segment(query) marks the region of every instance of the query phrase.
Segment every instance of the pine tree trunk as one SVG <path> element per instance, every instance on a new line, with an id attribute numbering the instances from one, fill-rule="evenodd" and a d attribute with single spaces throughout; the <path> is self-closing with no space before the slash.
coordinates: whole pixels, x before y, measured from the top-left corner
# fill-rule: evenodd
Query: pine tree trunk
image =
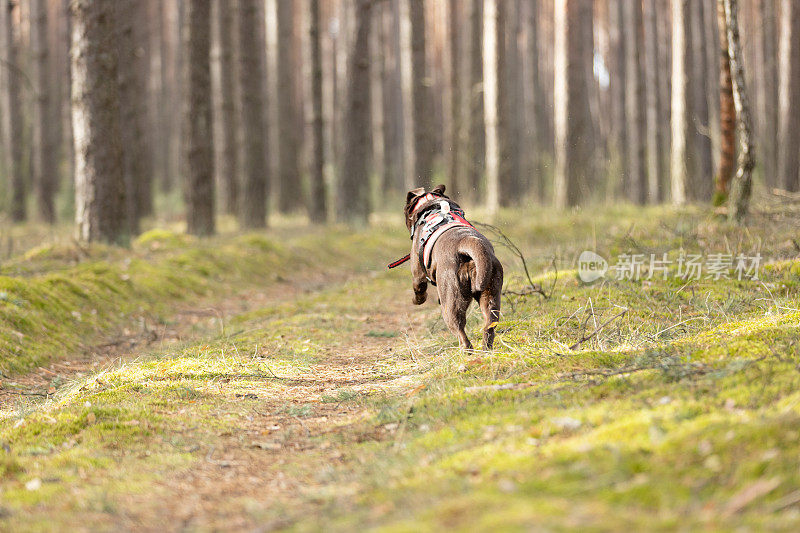
<path id="1" fill-rule="evenodd" d="M 153 105 L 151 109 L 151 129 L 153 137 L 154 182 L 162 189 L 168 172 L 165 147 L 167 143 L 166 121 L 165 117 L 167 104 L 166 53 L 165 29 L 163 6 L 161 0 L 148 0 L 149 13 L 148 17 L 151 21 L 150 45 L 153 52 L 153 63 L 151 64 L 150 77 L 155 80 L 153 94 L 152 92 Z"/>
<path id="2" fill-rule="evenodd" d="M 383 4 L 378 1 L 371 13 L 372 25 L 370 36 L 370 112 L 371 125 L 370 140 L 371 151 L 369 160 L 370 190 L 370 199 L 376 193 L 383 199 L 383 190 L 380 185 L 383 179 L 381 173 L 383 169 L 384 153 L 386 142 L 384 138 L 384 123 L 386 119 L 383 113 L 383 93 L 382 74 L 383 50 L 381 46 L 381 20 L 383 8 Z"/>
<path id="3" fill-rule="evenodd" d="M 588 42 L 585 33 L 592 30 L 592 2 L 588 0 L 557 0 L 555 7 L 555 83 L 554 91 L 555 105 L 555 161 L 554 202 L 557 207 L 577 206 L 586 197 L 588 178 L 592 171 L 593 155 L 592 122 L 589 105 L 589 85 L 586 62 L 591 60 L 591 50 L 586 50 Z"/>
<path id="4" fill-rule="evenodd" d="M 468 197 L 472 199 L 477 198 L 481 191 L 485 167 L 485 129 L 483 83 L 483 42 L 484 38 L 483 17 L 483 0 L 470 0 L 470 35 L 468 99 L 469 110 L 468 119 L 468 129 L 469 161 L 467 181 L 469 189 Z"/>
<path id="5" fill-rule="evenodd" d="M 618 161 L 620 177 L 614 185 L 614 196 L 626 195 L 625 186 L 630 180 L 629 160 L 627 156 L 628 148 L 628 130 L 626 121 L 627 105 L 627 79 L 629 75 L 626 66 L 627 49 L 624 12 L 627 1 L 610 2 L 608 6 L 609 30 L 612 51 L 609 63 L 610 73 L 611 140 L 609 149 L 612 160 Z"/>
<path id="6" fill-rule="evenodd" d="M 671 141 L 671 126 L 672 122 L 671 111 L 672 78 L 671 73 L 673 60 L 672 47 L 672 28 L 673 24 L 670 20 L 672 8 L 669 2 L 657 2 L 658 21 L 664 21 L 658 24 L 658 39 L 660 51 L 659 58 L 659 71 L 663 74 L 662 81 L 659 87 L 660 100 L 659 117 L 660 131 L 663 148 L 659 155 L 663 170 L 659 191 L 659 201 L 664 202 L 670 200 L 671 192 L 671 174 L 670 169 L 672 148 Z"/>
<path id="7" fill-rule="evenodd" d="M 784 0 L 781 6 L 782 15 L 780 85 L 780 128 L 781 132 L 780 139 L 779 182 L 781 187 L 790 191 L 800 190 L 800 151 L 798 147 L 800 143 L 800 88 L 800 4 L 793 0 Z"/>
<path id="8" fill-rule="evenodd" d="M 707 70 L 705 77 L 707 85 L 708 119 L 707 135 L 711 146 L 712 181 L 710 185 L 712 199 L 716 173 L 719 162 L 721 137 L 720 124 L 720 80 L 719 73 L 721 73 L 718 16 L 715 2 L 709 2 L 704 5 L 703 12 L 703 30 L 705 34 L 705 50 Z"/>
<path id="9" fill-rule="evenodd" d="M 727 25 L 723 0 L 718 0 L 718 23 L 720 38 L 720 130 L 721 134 L 720 151 L 720 160 L 715 182 L 715 188 L 714 205 L 722 205 L 727 201 L 730 181 L 733 175 L 736 155 L 736 113 L 733 92 L 730 58 L 728 51 Z"/>
<path id="10" fill-rule="evenodd" d="M 325 223 L 327 216 L 327 207 L 324 177 L 324 130 L 323 107 L 323 83 L 322 56 L 320 36 L 320 0 L 309 0 L 309 34 L 311 45 L 311 61 L 312 127 L 312 158 L 310 186 L 310 218 L 313 223 Z"/>
<path id="11" fill-rule="evenodd" d="M 397 185 L 400 190 L 404 189 L 407 181 L 412 182 L 409 162 L 411 158 L 407 156 L 411 146 L 410 137 L 411 123 L 410 118 L 410 100 L 405 97 L 410 91 L 406 92 L 404 88 L 410 85 L 404 63 L 402 20 L 400 1 L 391 1 L 391 12 L 392 44 L 394 52 L 394 79 L 395 79 L 393 96 L 394 100 L 397 146 L 396 151 Z"/>
<path id="12" fill-rule="evenodd" d="M 127 243 L 130 238 L 125 208 L 125 188 L 123 179 L 118 86 L 118 61 L 115 20 L 117 3 L 111 2 L 98 2 L 91 0 L 72 0 L 71 7 L 73 27 L 72 50 L 72 115 L 75 150 L 75 164 L 76 219 L 79 239 L 86 241 L 103 241 L 121 244 Z"/>
<path id="13" fill-rule="evenodd" d="M 777 13 L 777 0 L 760 0 L 761 42 L 763 67 L 763 75 L 759 78 L 761 99 L 758 113 L 761 117 L 762 124 L 760 142 L 765 180 L 768 185 L 774 188 L 778 183 L 778 136 L 780 120 L 778 115 L 779 97 L 779 79 L 777 67 L 778 61 L 777 49 L 778 27 L 776 23 Z"/>
<path id="14" fill-rule="evenodd" d="M 123 175 L 126 186 L 126 205 L 130 230 L 133 236 L 139 232 L 140 219 L 147 210 L 150 194 L 150 183 L 153 168 L 150 147 L 147 142 L 147 90 L 146 63 L 149 58 L 141 50 L 142 37 L 147 33 L 142 26 L 145 19 L 140 12 L 144 7 L 140 0 L 118 0 L 117 34 L 119 61 L 119 85 L 121 133 L 123 146 Z"/>
<path id="15" fill-rule="evenodd" d="M 215 0 L 216 5 L 219 54 L 219 72 L 220 116 L 218 120 L 221 126 L 219 130 L 220 155 L 218 165 L 218 180 L 221 186 L 223 210 L 229 214 L 238 214 L 240 200 L 239 169 L 237 131 L 239 127 L 236 106 L 237 86 L 236 88 L 237 75 L 235 50 L 235 19 L 237 4 L 232 0 Z"/>
<path id="16" fill-rule="evenodd" d="M 400 191 L 404 185 L 403 164 L 403 138 L 404 130 L 401 74 L 399 50 L 399 22 L 395 17 L 394 10 L 398 2 L 394 1 L 392 5 L 384 4 L 380 5 L 379 36 L 381 51 L 380 70 L 383 126 L 383 183 L 382 188 L 384 192 L 393 191 Z"/>
<path id="17" fill-rule="evenodd" d="M 691 52 L 688 40 L 691 34 L 689 26 L 690 22 L 689 0 L 672 0 L 672 72 L 671 113 L 671 195 L 673 204 L 681 205 L 687 202 L 688 172 L 691 167 L 692 150 L 689 143 L 691 102 L 688 90 L 688 73 L 691 69 Z"/>
<path id="18" fill-rule="evenodd" d="M 268 149 L 265 116 L 264 89 L 264 54 L 265 46 L 258 28 L 258 0 L 239 0 L 238 21 L 239 51 L 239 68 L 244 150 L 242 162 L 243 174 L 243 194 L 241 200 L 241 223 L 244 228 L 262 228 L 266 226 L 267 220 L 268 171 L 267 158 Z"/>
<path id="19" fill-rule="evenodd" d="M 57 153 L 53 141 L 52 128 L 50 122 L 52 118 L 49 58 L 47 41 L 48 27 L 47 6 L 45 0 L 31 0 L 31 29 L 30 33 L 32 61 L 32 79 L 35 96 L 33 109 L 32 162 L 33 178 L 36 194 L 38 212 L 41 219 L 48 223 L 54 223 L 56 218 L 54 199 L 57 186 Z"/>
<path id="20" fill-rule="evenodd" d="M 532 94 L 532 114 L 533 120 L 530 128 L 531 132 L 531 159 L 530 172 L 533 183 L 532 190 L 537 201 L 543 202 L 545 195 L 545 158 L 550 146 L 546 141 L 552 134 L 546 109 L 545 92 L 540 79 L 539 28 L 539 5 L 536 1 L 527 3 L 528 11 L 528 25 L 527 52 L 530 68 L 529 90 Z"/>
<path id="21" fill-rule="evenodd" d="M 50 140 L 53 151 L 51 156 L 54 162 L 55 174 L 51 179 L 58 190 L 62 183 L 62 174 L 61 169 L 64 133 L 63 102 L 62 93 L 64 85 L 69 83 L 68 73 L 64 69 L 64 63 L 69 64 L 69 55 L 68 40 L 64 35 L 64 26 L 68 24 L 68 7 L 61 0 L 48 2 L 47 6 L 48 34 L 46 41 L 48 59 L 48 68 L 49 114 L 47 121 Z M 66 43 L 67 49 L 63 48 Z"/>
<path id="22" fill-rule="evenodd" d="M 212 95 L 211 90 L 210 55 L 211 31 L 211 0 L 187 0 L 184 36 L 184 73 L 183 84 L 185 89 L 183 131 L 186 177 L 185 194 L 187 210 L 187 230 L 190 234 L 203 236 L 215 233 L 214 204 L 213 151 Z"/>
<path id="23" fill-rule="evenodd" d="M 278 207 L 280 212 L 289 212 L 304 206 L 299 161 L 299 147 L 297 85 L 296 76 L 300 74 L 300 65 L 296 63 L 294 51 L 294 25 L 293 2 L 276 0 L 278 38 L 277 43 L 277 58 L 278 136 Z"/>
<path id="24" fill-rule="evenodd" d="M 336 216 L 338 221 L 360 224 L 366 224 L 369 213 L 369 159 L 371 150 L 370 139 L 370 127 L 371 123 L 370 110 L 370 20 L 372 0 L 358 0 L 356 7 L 356 37 L 351 49 L 348 65 L 348 90 L 345 126 L 345 145 L 343 167 L 337 183 Z"/>
<path id="25" fill-rule="evenodd" d="M 661 75 L 659 65 L 658 18 L 656 0 L 646 0 L 644 12 L 645 47 L 646 107 L 646 111 L 647 179 L 647 199 L 649 203 L 654 204 L 659 202 L 663 194 L 660 190 L 664 172 L 662 155 L 663 149 L 663 144 L 660 113 L 661 106 L 660 95 Z"/>
<path id="26" fill-rule="evenodd" d="M 3 62 L 5 84 L 1 95 L 3 100 L 0 110 L 4 124 L 6 168 L 10 178 L 10 209 L 11 219 L 15 222 L 25 221 L 27 217 L 26 198 L 27 194 L 26 185 L 27 180 L 23 168 L 23 157 L 24 149 L 22 108 L 20 90 L 22 75 L 19 64 L 19 27 L 14 22 L 14 10 L 19 9 L 18 5 L 10 2 L 2 2 L 0 16 L 2 23 L 2 39 L 0 39 L 0 58 Z"/>
<path id="27" fill-rule="evenodd" d="M 161 137 L 158 156 L 161 181 L 160 186 L 162 191 L 168 192 L 172 190 L 175 182 L 180 174 L 176 146 L 179 141 L 181 98 L 180 82 L 181 48 L 180 29 L 181 25 L 183 0 L 176 0 L 171 2 L 159 2 L 160 8 L 161 38 L 161 112 L 159 118 Z"/>
<path id="28" fill-rule="evenodd" d="M 504 116 L 507 126 L 507 148 L 509 159 L 507 180 L 505 180 L 505 189 L 501 194 L 501 204 L 506 205 L 520 203 L 527 190 L 528 181 L 523 173 L 523 161 L 525 134 L 524 73 L 521 45 L 523 38 L 523 25 L 522 0 L 515 0 L 515 3 L 504 2 L 506 14 L 505 19 L 510 23 L 506 25 L 508 31 L 504 31 L 506 52 L 506 65 L 503 71 L 507 86 L 504 108 Z M 513 7 L 510 18 L 507 8 Z"/>
<path id="29" fill-rule="evenodd" d="M 724 4 L 727 29 L 728 51 L 730 59 L 733 83 L 733 91 L 740 148 L 737 164 L 737 171 L 731 189 L 729 204 L 729 220 L 738 223 L 742 223 L 747 213 L 752 186 L 752 170 L 755 165 L 755 157 L 751 134 L 751 122 L 748 98 L 745 81 L 741 47 L 739 37 L 738 10 L 738 2 L 734 0 L 723 0 Z M 793 145 L 795 150 L 797 152 L 797 145 Z"/>
<path id="30" fill-rule="evenodd" d="M 693 68 L 690 72 L 692 109 L 691 118 L 692 142 L 695 148 L 694 157 L 694 168 L 690 167 L 692 177 L 688 191 L 691 199 L 705 202 L 711 200 L 713 185 L 712 145 L 710 136 L 709 107 L 708 99 L 709 95 L 708 84 L 709 70 L 706 53 L 707 41 L 703 21 L 703 11 L 712 4 L 705 2 L 691 1 L 689 10 L 690 24 L 692 63 Z"/>
<path id="31" fill-rule="evenodd" d="M 502 29 L 498 29 L 499 25 L 498 0 L 488 0 L 484 5 L 484 47 L 483 86 L 486 153 L 485 157 L 486 167 L 486 203 L 490 213 L 494 213 L 499 209 L 500 199 L 500 165 L 501 161 L 499 124 L 500 120 L 500 101 L 499 88 L 501 84 L 499 62 L 504 53 L 500 51 L 503 47 L 502 40 L 497 37 L 502 37 Z"/>
<path id="32" fill-rule="evenodd" d="M 185 19 L 186 4 L 191 0 L 176 0 L 162 3 L 167 11 L 165 23 L 166 41 L 169 52 L 169 59 L 166 66 L 168 77 L 165 132 L 167 132 L 165 147 L 167 168 L 166 179 L 162 185 L 165 192 L 172 191 L 176 186 L 181 187 L 180 177 L 184 175 L 183 160 L 181 149 L 181 143 L 182 99 L 185 92 L 183 85 L 183 73 L 186 59 L 183 51 L 184 27 L 182 23 Z"/>
<path id="33" fill-rule="evenodd" d="M 448 100 L 450 121 L 449 137 L 450 141 L 448 164 L 449 189 L 454 197 L 459 198 L 464 190 L 464 179 L 461 173 L 463 166 L 461 165 L 462 109 L 461 74 L 461 27 L 462 23 L 461 16 L 461 0 L 448 0 L 448 15 L 449 19 L 447 25 L 449 49 L 449 96 Z"/>
<path id="34" fill-rule="evenodd" d="M 626 95 L 626 126 L 628 139 L 627 150 L 627 175 L 626 190 L 629 200 L 637 204 L 644 204 L 647 199 L 647 178 L 645 166 L 645 130 L 644 73 L 643 64 L 640 54 L 644 44 L 644 35 L 642 5 L 640 1 L 624 1 L 625 23 L 624 27 L 625 43 L 626 83 L 625 89 Z"/>
<path id="35" fill-rule="evenodd" d="M 70 186 L 74 184 L 74 170 L 75 166 L 74 149 L 74 142 L 71 115 L 71 63 L 70 54 L 72 30 L 70 11 L 70 0 L 61 0 L 61 12 L 65 18 L 59 46 L 62 60 L 61 73 L 63 84 L 60 90 L 59 99 L 61 100 L 59 120 L 62 124 L 61 147 L 61 156 L 63 160 L 61 164 L 67 166 L 64 170 L 66 181 Z"/>
<path id="36" fill-rule="evenodd" d="M 431 91 L 427 77 L 426 60 L 425 11 L 424 0 L 409 0 L 409 14 L 411 29 L 411 67 L 412 89 L 412 105 L 414 136 L 414 175 L 417 185 L 427 187 L 431 186 L 434 159 L 435 141 L 433 129 L 433 104 Z"/>
<path id="37" fill-rule="evenodd" d="M 491 214 L 496 212 L 500 206 L 508 203 L 511 194 L 509 177 L 510 171 L 509 112 L 508 107 L 509 99 L 505 36 L 506 2 L 502 0 L 490 0 L 484 4 L 484 112 L 486 128 L 486 204 Z"/>

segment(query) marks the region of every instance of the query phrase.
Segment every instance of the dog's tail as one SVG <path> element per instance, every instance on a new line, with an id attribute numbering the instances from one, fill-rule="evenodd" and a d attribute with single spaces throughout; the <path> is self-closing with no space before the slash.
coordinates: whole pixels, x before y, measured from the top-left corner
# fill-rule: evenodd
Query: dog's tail
<path id="1" fill-rule="evenodd" d="M 474 293 L 481 292 L 489 288 L 493 273 L 493 263 L 491 255 L 486 248 L 486 244 L 480 239 L 476 237 L 468 237 L 460 241 L 458 249 L 459 254 L 465 255 L 469 257 L 473 260 L 475 267 L 474 275 L 470 271 L 471 277 L 471 289 Z"/>

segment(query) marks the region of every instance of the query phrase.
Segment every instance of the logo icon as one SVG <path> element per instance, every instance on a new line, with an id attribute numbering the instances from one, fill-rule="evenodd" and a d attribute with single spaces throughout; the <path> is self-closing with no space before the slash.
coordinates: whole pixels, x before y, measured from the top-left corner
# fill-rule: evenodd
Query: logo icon
<path id="1" fill-rule="evenodd" d="M 578 259 L 578 277 L 585 283 L 591 283 L 603 277 L 608 270 L 608 262 L 601 256 L 591 251 L 585 250 L 580 255 Z"/>

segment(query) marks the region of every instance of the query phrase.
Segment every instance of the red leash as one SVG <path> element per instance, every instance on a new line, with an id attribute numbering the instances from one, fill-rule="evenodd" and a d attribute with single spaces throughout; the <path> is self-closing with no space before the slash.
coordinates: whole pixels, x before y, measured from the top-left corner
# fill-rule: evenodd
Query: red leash
<path id="1" fill-rule="evenodd" d="M 410 254 L 407 255 L 391 263 L 387 266 L 389 270 L 390 269 L 394 268 L 404 263 L 410 259 Z"/>

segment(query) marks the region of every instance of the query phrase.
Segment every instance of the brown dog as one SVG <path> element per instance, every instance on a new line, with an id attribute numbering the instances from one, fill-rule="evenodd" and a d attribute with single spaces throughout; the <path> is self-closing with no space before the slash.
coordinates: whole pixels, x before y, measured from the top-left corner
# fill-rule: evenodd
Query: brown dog
<path id="1" fill-rule="evenodd" d="M 479 303 L 484 318 L 483 349 L 491 349 L 494 341 L 496 324 L 499 319 L 503 278 L 503 267 L 496 257 L 490 242 L 463 218 L 463 210 L 454 202 L 444 195 L 445 185 L 437 185 L 430 193 L 421 188 L 408 191 L 405 210 L 406 223 L 413 241 L 411 255 L 414 298 L 413 303 L 419 305 L 426 301 L 428 282 L 437 287 L 443 318 L 450 331 L 456 335 L 462 348 L 473 349 L 465 332 L 466 314 L 472 299 Z"/>

